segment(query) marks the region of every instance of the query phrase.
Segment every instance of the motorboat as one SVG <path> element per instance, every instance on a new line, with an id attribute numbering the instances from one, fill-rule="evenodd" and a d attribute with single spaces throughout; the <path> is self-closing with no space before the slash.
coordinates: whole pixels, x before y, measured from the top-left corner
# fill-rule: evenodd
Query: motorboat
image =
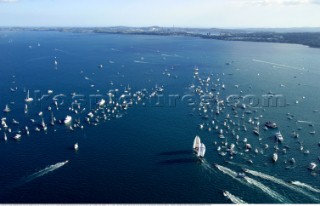
<path id="1" fill-rule="evenodd" d="M 13 139 L 18 140 L 21 138 L 21 134 L 15 134 L 17 135 L 13 136 Z"/>
<path id="2" fill-rule="evenodd" d="M 308 168 L 309 170 L 313 170 L 317 167 L 316 163 L 312 162 L 311 162 Z"/>
<path id="3" fill-rule="evenodd" d="M 281 131 L 277 132 L 276 131 L 275 138 L 276 136 L 276 141 L 281 142 L 283 142 L 284 139 L 281 133 L 279 132 Z"/>

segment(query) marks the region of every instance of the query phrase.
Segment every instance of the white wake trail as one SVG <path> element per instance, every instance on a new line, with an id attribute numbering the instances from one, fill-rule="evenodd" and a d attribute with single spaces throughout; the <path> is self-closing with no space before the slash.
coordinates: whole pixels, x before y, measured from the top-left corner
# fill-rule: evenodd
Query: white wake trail
<path id="1" fill-rule="evenodd" d="M 269 64 L 275 66 L 281 67 L 284 68 L 297 70 L 302 71 L 307 71 L 303 68 L 300 68 L 292 66 L 281 64 L 270 62 L 261 60 L 253 59 L 252 60 L 252 61 L 262 63 Z"/>
<path id="2" fill-rule="evenodd" d="M 227 191 L 224 193 L 226 193 L 225 195 L 232 203 L 237 204 L 248 204 L 248 203 L 244 201 L 240 198 L 234 195 Z"/>
<path id="3" fill-rule="evenodd" d="M 320 193 L 320 190 L 311 186 L 312 185 L 308 185 L 308 184 L 297 181 L 292 181 L 291 183 L 295 185 L 309 190 L 310 191 L 318 193 Z"/>
<path id="4" fill-rule="evenodd" d="M 68 160 L 65 160 L 67 161 L 57 163 L 53 165 L 48 166 L 45 168 L 29 176 L 24 179 L 24 183 L 30 182 L 31 181 L 48 173 L 58 169 L 68 163 Z"/>
<path id="5" fill-rule="evenodd" d="M 294 191 L 302 194 L 309 197 L 310 198 L 316 201 L 319 201 L 319 199 L 318 199 L 312 195 L 308 193 L 300 188 L 294 186 L 282 180 L 272 176 L 259 172 L 247 169 L 246 169 L 245 173 L 246 172 L 252 175 L 265 179 L 283 186 L 288 188 Z"/>
<path id="6" fill-rule="evenodd" d="M 275 199 L 281 202 L 289 203 L 290 201 L 286 198 L 271 189 L 263 184 L 249 177 L 239 178 L 237 177 L 237 173 L 228 168 L 216 164 L 216 167 L 222 172 L 230 176 L 234 179 L 244 184 L 248 184 L 252 186 L 254 186 L 270 196 Z"/>

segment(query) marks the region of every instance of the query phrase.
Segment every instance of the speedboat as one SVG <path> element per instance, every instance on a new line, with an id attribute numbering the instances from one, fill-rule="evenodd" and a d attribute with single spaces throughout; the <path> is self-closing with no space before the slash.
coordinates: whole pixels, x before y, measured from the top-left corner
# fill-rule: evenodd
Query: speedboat
<path id="1" fill-rule="evenodd" d="M 226 198 L 227 197 L 231 194 L 227 191 L 225 190 L 224 189 L 223 194 Z"/>
<path id="2" fill-rule="evenodd" d="M 67 115 L 64 121 L 64 124 L 68 124 L 71 123 L 72 119 L 72 117 L 68 115 Z"/>
<path id="3" fill-rule="evenodd" d="M 313 170 L 317 167 L 316 163 L 312 162 L 311 162 L 308 168 L 309 170 Z"/>
<path id="4" fill-rule="evenodd" d="M 21 134 L 16 134 L 13 138 L 13 139 L 18 140 L 21 138 Z"/>
<path id="5" fill-rule="evenodd" d="M 246 177 L 245 173 L 241 172 L 240 171 L 237 175 L 238 178 L 245 178 Z"/>

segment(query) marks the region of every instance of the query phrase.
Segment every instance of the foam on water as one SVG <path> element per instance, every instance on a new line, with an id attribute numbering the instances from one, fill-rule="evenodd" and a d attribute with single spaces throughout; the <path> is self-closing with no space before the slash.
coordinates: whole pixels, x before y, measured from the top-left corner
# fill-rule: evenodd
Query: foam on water
<path id="1" fill-rule="evenodd" d="M 50 172 L 52 172 L 58 169 L 68 163 L 68 160 L 65 160 L 67 161 L 57 163 L 52 165 L 48 166 L 45 168 L 29 176 L 24 179 L 23 183 L 26 183 L 32 181 L 37 178 L 42 176 Z"/>
<path id="2" fill-rule="evenodd" d="M 309 190 L 313 192 L 320 193 L 320 190 L 311 186 L 312 185 L 308 185 L 308 184 L 297 181 L 292 181 L 291 183 L 297 186 L 302 187 Z"/>
<path id="3" fill-rule="evenodd" d="M 249 177 L 239 178 L 237 177 L 237 173 L 228 168 L 224 167 L 220 165 L 216 164 L 216 167 L 222 172 L 230 176 L 234 179 L 237 180 L 242 183 L 245 184 L 252 186 L 254 186 L 257 188 L 258 188 L 273 198 L 281 202 L 289 203 L 290 201 L 286 198 L 279 194 L 263 184 Z"/>
<path id="4" fill-rule="evenodd" d="M 315 197 L 303 190 L 288 183 L 282 180 L 272 176 L 259 172 L 247 169 L 246 172 L 252 175 L 265 179 L 283 186 L 288 188 L 294 191 L 302 194 L 316 201 L 319 201 L 319 199 Z M 303 183 L 299 185 L 301 186 Z"/>
<path id="5" fill-rule="evenodd" d="M 228 192 L 225 194 L 228 199 L 233 203 L 238 204 L 249 204 L 238 197 L 234 195 L 229 192 Z"/>

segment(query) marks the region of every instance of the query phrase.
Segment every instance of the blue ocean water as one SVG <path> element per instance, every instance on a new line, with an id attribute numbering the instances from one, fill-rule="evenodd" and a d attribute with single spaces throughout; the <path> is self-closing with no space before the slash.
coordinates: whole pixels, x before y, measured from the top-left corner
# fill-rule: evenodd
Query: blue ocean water
<path id="1" fill-rule="evenodd" d="M 318 81 L 320 74 L 320 50 L 298 45 L 243 42 L 230 42 L 184 37 L 175 37 L 47 32 L 1 32 L 0 45 L 0 83 L 0 109 L 9 104 L 11 112 L 2 114 L 11 129 L 11 133 L 1 126 L 0 137 L 0 202 L 5 203 L 231 203 L 221 192 L 226 190 L 248 203 L 320 203 L 318 167 L 312 172 L 307 169 L 311 161 L 318 164 L 319 146 L 319 111 Z M 260 140 L 251 132 L 253 126 L 247 125 L 248 131 L 237 131 L 241 139 L 245 138 L 262 153 L 246 152 L 242 144 L 237 145 L 239 152 L 233 159 L 218 153 L 214 142 L 221 142 L 216 131 L 201 130 L 198 125 L 212 121 L 201 117 L 197 106 L 190 106 L 183 97 L 194 95 L 190 86 L 198 83 L 194 76 L 194 67 L 199 67 L 199 75 L 203 80 L 209 76 L 225 85 L 220 98 L 226 100 L 229 95 L 252 95 L 254 102 L 244 120 L 233 118 L 234 122 L 246 121 L 250 117 L 260 116 Z M 154 99 L 146 99 L 144 103 L 134 104 L 109 120 L 99 122 L 96 126 L 85 124 L 84 117 L 96 104 L 95 95 L 100 95 L 106 99 L 108 91 L 118 89 L 121 95 L 129 85 L 131 92 L 146 90 L 149 96 L 156 86 L 163 86 L 165 92 Z M 50 113 L 46 107 L 53 106 L 52 95 L 64 95 L 59 110 L 54 110 L 55 118 L 62 120 L 68 115 L 77 116 L 68 109 L 73 99 L 72 93 L 81 94 L 81 100 L 87 110 L 81 117 L 84 128 L 72 131 L 63 125 L 50 126 Z M 270 120 L 276 122 L 285 139 L 283 144 L 288 147 L 286 154 L 282 153 L 283 145 L 279 145 L 279 160 L 273 164 L 271 160 L 275 143 L 273 137 L 276 130 L 263 131 L 263 123 Z M 192 150 L 193 139 L 198 134 L 206 145 L 207 149 L 204 163 L 199 163 Z M 239 173 L 243 167 L 260 172 L 246 175 L 260 184 L 238 178 L 217 169 L 215 163 Z M 38 114 L 41 110 L 44 114 L 43 118 L 48 124 L 48 131 L 34 132 L 34 125 L 29 119 L 35 119 L 37 125 L 42 121 Z M 264 103 L 267 94 L 279 94 L 280 101 L 278 105 Z M 12 137 L 27 124 L 30 129 L 30 135 L 22 134 L 21 140 L 15 141 Z M 35 100 L 28 104 L 28 114 L 23 113 L 27 89 Z M 216 123 L 222 124 L 227 113 L 233 114 L 228 106 L 216 119 Z M 297 181 L 304 183 L 304 187 L 292 185 L 287 181 Z M 51 96 L 38 99 L 49 90 L 55 91 Z M 292 130 L 300 133 L 299 139 L 292 138 Z M 297 163 L 291 167 L 289 161 L 293 156 Z M 79 151 L 73 151 L 73 145 L 79 142 Z M 19 125 L 12 124 L 12 118 L 19 121 Z M 236 142 L 229 132 L 229 142 Z M 8 137 L 7 141 L 2 140 L 5 131 Z M 10 88 L 16 87 L 17 91 L 11 93 Z M 269 144 L 270 148 L 263 150 L 265 144 Z M 262 173 L 272 176 L 269 180 Z M 245 111 L 239 110 L 239 117 Z M 247 164 L 250 158 L 254 164 Z M 58 65 L 53 64 L 56 58 Z M 300 151 L 301 144 L 305 148 Z"/>

